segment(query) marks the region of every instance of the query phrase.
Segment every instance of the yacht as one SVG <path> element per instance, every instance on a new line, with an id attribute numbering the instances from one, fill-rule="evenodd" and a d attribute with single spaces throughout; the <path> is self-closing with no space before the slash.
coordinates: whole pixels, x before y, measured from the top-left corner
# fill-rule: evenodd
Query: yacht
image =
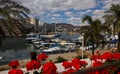
<path id="1" fill-rule="evenodd" d="M 35 41 L 40 39 L 40 35 L 39 34 L 29 33 L 31 34 L 26 34 L 26 39 L 27 43 L 31 43 Z"/>
<path id="2" fill-rule="evenodd" d="M 62 45 L 59 43 L 55 44 L 51 44 L 51 47 L 47 49 L 42 50 L 42 52 L 47 53 L 53 53 L 62 52 L 66 52 L 76 50 L 74 49 L 75 47 L 75 43 L 66 43 L 63 45 Z"/>
<path id="3" fill-rule="evenodd" d="M 4 58 L 0 56 L 0 60 L 2 60 Z"/>
<path id="4" fill-rule="evenodd" d="M 64 47 L 58 46 L 54 46 L 56 47 L 52 47 L 47 49 L 42 50 L 43 53 L 53 53 L 64 52 L 68 52 L 70 50 Z"/>

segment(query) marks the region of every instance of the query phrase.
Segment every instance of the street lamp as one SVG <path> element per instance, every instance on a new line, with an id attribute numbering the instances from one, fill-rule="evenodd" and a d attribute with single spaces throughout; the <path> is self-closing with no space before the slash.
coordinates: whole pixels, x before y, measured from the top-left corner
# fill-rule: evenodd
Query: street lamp
<path id="1" fill-rule="evenodd" d="M 84 57 L 84 33 L 82 33 L 82 60 Z"/>
<path id="2" fill-rule="evenodd" d="M 84 51 L 83 53 L 84 49 L 84 34 L 82 33 L 78 39 L 80 39 L 80 40 L 82 43 L 82 50 L 80 46 L 80 48 L 82 51 L 82 60 L 84 57 Z"/>

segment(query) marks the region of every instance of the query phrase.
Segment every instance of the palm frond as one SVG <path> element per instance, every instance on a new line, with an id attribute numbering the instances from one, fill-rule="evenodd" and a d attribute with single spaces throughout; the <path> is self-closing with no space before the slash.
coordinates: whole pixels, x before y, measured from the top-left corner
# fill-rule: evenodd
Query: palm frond
<path id="1" fill-rule="evenodd" d="M 85 15 L 87 16 L 83 16 L 85 17 L 82 19 L 83 24 L 86 20 L 90 25 L 92 23 L 92 19 L 91 16 Z"/>
<path id="2" fill-rule="evenodd" d="M 29 9 L 13 1 L 9 0 L 0 0 L 0 14 L 2 18 L 2 22 L 3 20 L 2 25 L 4 25 L 5 28 L 6 26 L 6 28 L 10 34 L 10 35 L 14 35 L 13 34 L 17 36 L 18 36 L 17 32 L 14 31 L 19 30 L 22 32 L 20 33 L 26 33 L 24 32 L 26 28 L 24 28 L 23 24 L 25 24 L 29 18 L 28 14 L 30 13 Z"/>

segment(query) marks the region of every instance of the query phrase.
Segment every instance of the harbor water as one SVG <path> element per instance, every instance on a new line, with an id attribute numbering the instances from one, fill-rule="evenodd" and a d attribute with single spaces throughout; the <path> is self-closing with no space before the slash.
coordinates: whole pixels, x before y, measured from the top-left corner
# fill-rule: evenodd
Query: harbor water
<path id="1" fill-rule="evenodd" d="M 24 39 L 27 39 L 23 37 L 17 38 L 19 37 L 8 37 L 4 39 L 3 38 L 2 45 L 0 45 L 0 57 L 2 57 L 2 59 L 0 59 L 0 65 L 4 65 L 7 64 L 12 60 L 20 60 L 29 59 L 30 57 L 30 52 L 34 51 L 38 51 L 39 50 L 35 48 L 33 44 L 29 44 L 25 42 L 27 41 Z M 62 37 L 69 39 L 74 39 L 78 37 L 78 35 L 69 36 L 64 34 L 62 34 Z M 38 54 L 42 52 L 37 52 Z"/>
<path id="2" fill-rule="evenodd" d="M 0 45 L 0 57 L 2 57 L 2 59 L 0 59 L 0 65 L 8 64 L 9 62 L 10 61 L 14 59 L 15 61 L 15 59 L 18 60 L 26 59 L 30 58 L 30 54 L 29 56 L 30 52 L 35 51 L 35 49 L 33 45 L 31 43 L 31 45 L 26 43 L 25 38 L 21 37 L 23 38 L 8 37 L 6 38 L 2 41 L 2 45 Z"/>

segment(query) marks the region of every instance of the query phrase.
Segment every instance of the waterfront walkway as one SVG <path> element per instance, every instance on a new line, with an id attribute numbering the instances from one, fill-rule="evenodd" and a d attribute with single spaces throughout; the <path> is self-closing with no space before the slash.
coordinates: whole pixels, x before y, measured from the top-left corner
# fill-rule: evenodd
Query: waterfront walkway
<path id="1" fill-rule="evenodd" d="M 62 63 L 57 63 L 54 65 L 56 65 L 58 73 L 65 71 L 64 66 L 63 68 Z M 88 63 L 87 67 L 91 66 L 91 62 L 89 58 L 85 58 L 87 59 L 82 59 L 84 60 Z M 0 74 L 8 74 L 8 71 L 10 70 L 6 70 L 4 71 L 0 71 Z M 27 73 L 26 68 L 19 68 L 21 69 L 25 72 L 23 73 L 25 74 L 26 71 Z M 32 71 L 29 73 L 32 74 Z"/>
<path id="2" fill-rule="evenodd" d="M 71 52 L 67 53 L 59 54 L 49 55 L 49 56 L 47 60 L 48 61 L 52 60 L 54 63 L 57 59 L 56 58 L 60 56 L 70 61 L 71 60 L 77 56 L 77 53 L 75 52 Z M 5 66 L 0 66 L 0 68 L 2 71 L 0 71 L 0 74 L 7 74 L 10 69 L 11 68 L 7 65 L 3 65 Z M 20 69 L 22 69 L 25 73 L 26 71 L 26 70 L 25 66 L 28 61 L 31 61 L 29 59 L 27 60 L 22 60 L 18 61 L 20 62 Z M 62 63 L 55 63 L 56 67 L 57 67 L 57 71 L 60 72 L 64 71 L 65 70 L 63 66 L 62 67 Z M 89 58 L 89 57 L 85 59 L 82 60 L 84 60 L 88 63 L 87 67 L 91 66 L 91 62 L 92 63 L 90 59 Z M 89 55 L 87 56 L 91 55 L 91 51 L 86 51 L 83 53 Z M 109 50 L 100 50 L 100 52 L 101 54 Z M 81 51 L 78 53 L 81 54 Z M 3 69 L 4 70 L 2 70 L 2 69 Z M 5 71 L 5 69 L 6 69 L 6 70 Z"/>

